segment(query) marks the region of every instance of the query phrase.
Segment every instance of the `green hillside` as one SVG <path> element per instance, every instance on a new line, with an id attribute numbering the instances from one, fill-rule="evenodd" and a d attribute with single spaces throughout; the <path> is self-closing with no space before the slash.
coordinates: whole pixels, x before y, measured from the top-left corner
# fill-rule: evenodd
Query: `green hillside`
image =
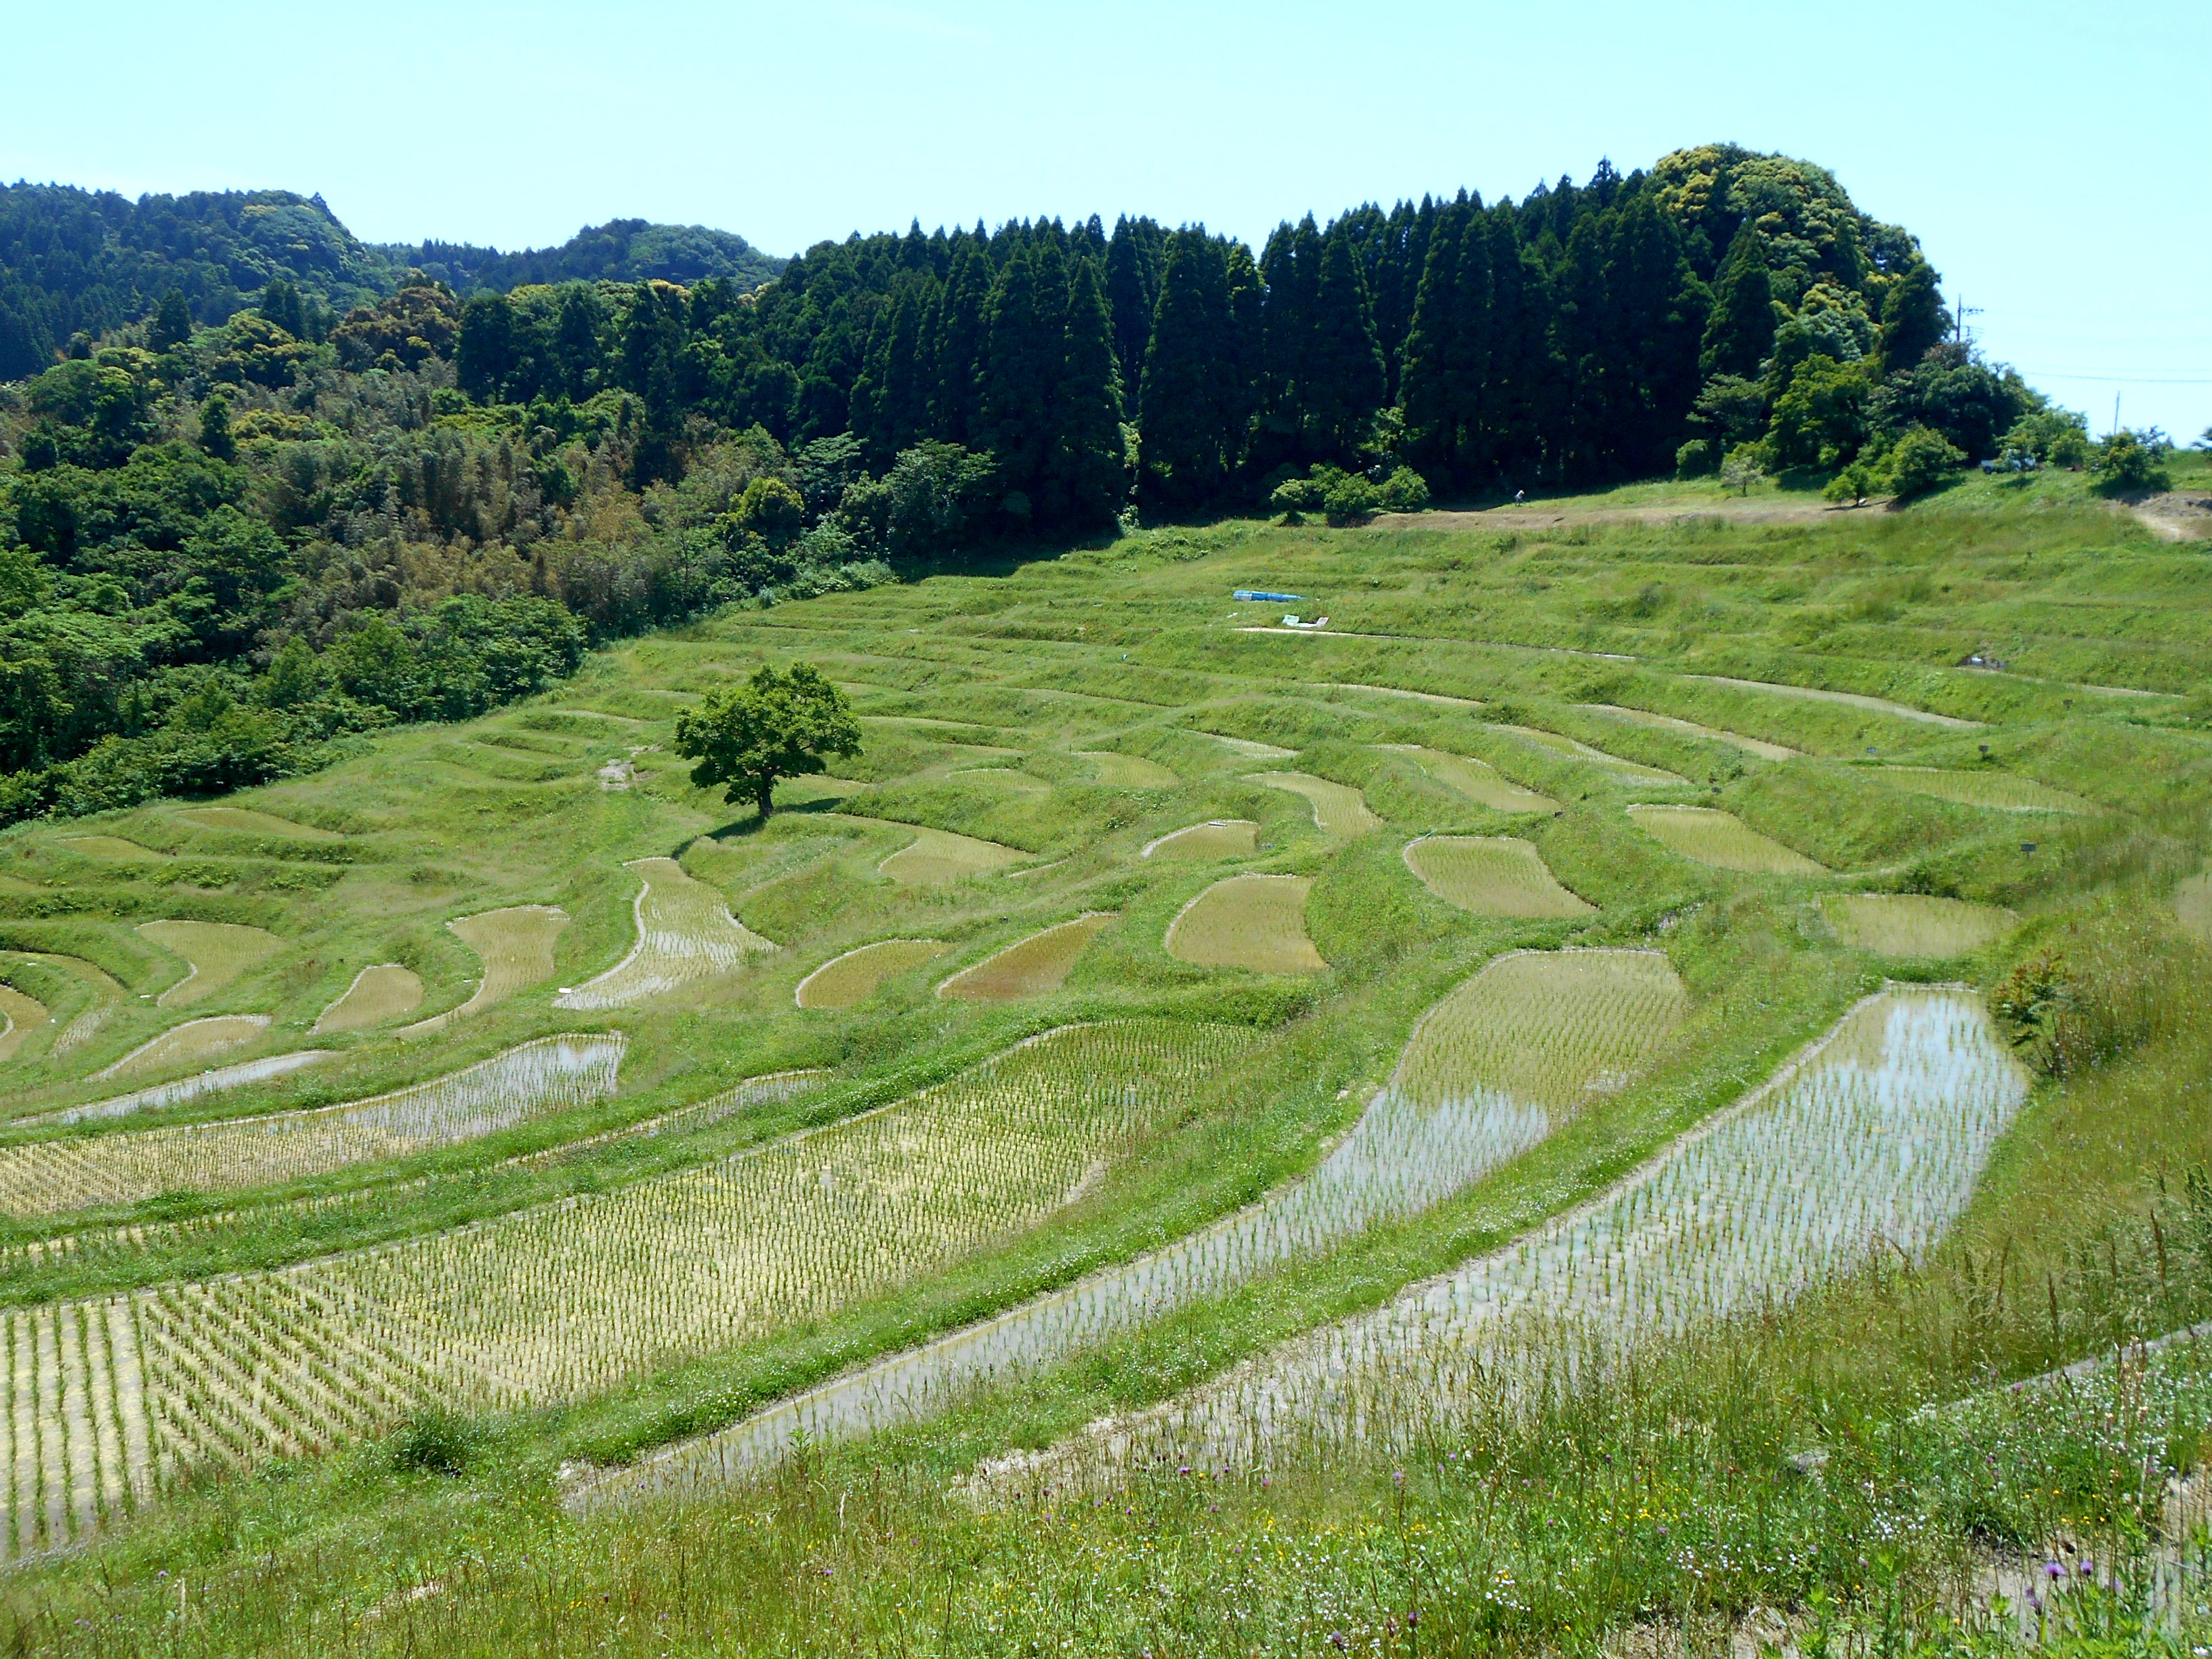
<path id="1" fill-rule="evenodd" d="M 361 242 L 321 198 L 278 190 L 149 194 L 133 201 L 117 193 L 21 181 L 0 186 L 0 381 L 27 378 L 43 370 L 81 334 L 88 342 L 150 316 L 172 290 L 199 323 L 219 325 L 260 298 L 271 283 L 307 295 L 322 331 L 349 310 L 392 295 L 415 268 L 463 293 L 569 281 L 730 280 L 747 289 L 771 278 L 783 264 L 731 232 L 621 219 L 584 229 L 559 246 L 518 251 L 440 242 L 378 246 Z"/>
<path id="2" fill-rule="evenodd" d="M 2174 457 L 2170 495 L 2135 511 L 2064 469 L 1966 477 L 1893 507 L 1832 507 L 1814 489 L 1690 479 L 1339 526 L 1230 518 L 810 596 L 775 592 L 597 648 L 440 721 L 359 727 L 316 769 L 252 789 L 19 823 L 0 833 L 0 1325 L 11 1346 L 4 1547 L 21 1562 L 0 1589 L 0 1625 L 18 1652 L 1624 1652 L 1644 1642 L 1993 1653 L 2027 1643 L 2166 1654 L 2202 1640 L 2194 1470 L 2212 1425 L 2212 1381 L 2191 1343 L 2114 1363 L 2115 1349 L 2212 1317 L 2211 988 L 2205 469 Z M 779 787 L 768 817 L 692 783 L 677 722 L 766 666 L 805 662 L 842 690 L 861 747 Z M 2086 1359 L 2069 1387 L 2001 1388 Z"/>

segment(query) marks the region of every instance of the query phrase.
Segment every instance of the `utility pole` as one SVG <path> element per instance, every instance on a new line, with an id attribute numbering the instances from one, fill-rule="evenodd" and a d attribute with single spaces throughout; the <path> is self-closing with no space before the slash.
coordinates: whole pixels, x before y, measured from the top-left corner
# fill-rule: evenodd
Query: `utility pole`
<path id="1" fill-rule="evenodd" d="M 1962 295 L 1960 304 L 1954 308 L 1954 326 L 1957 343 L 1963 345 L 1968 343 L 1966 320 L 1968 316 L 1984 314 L 1984 308 L 1967 307 L 1964 302 Z"/>
<path id="2" fill-rule="evenodd" d="M 2114 410 L 2111 428 L 2108 436 L 2117 434 L 2119 428 L 2122 394 L 2116 391 Z"/>

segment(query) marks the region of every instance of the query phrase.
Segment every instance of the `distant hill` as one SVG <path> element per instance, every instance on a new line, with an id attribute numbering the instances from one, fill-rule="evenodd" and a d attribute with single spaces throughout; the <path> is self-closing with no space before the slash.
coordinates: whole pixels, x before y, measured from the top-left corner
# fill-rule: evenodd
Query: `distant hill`
<path id="1" fill-rule="evenodd" d="M 21 378 L 44 369 L 75 332 L 97 333 L 145 315 L 171 287 L 181 289 L 197 319 L 218 323 L 245 306 L 271 279 L 284 278 L 338 312 L 390 293 L 398 276 L 386 257 L 357 240 L 320 199 L 279 191 L 145 195 L 134 202 L 115 192 L 21 182 L 0 187 L 0 381 Z"/>
<path id="2" fill-rule="evenodd" d="M 61 184 L 0 185 L 0 382 L 28 377 L 48 367 L 76 332 L 95 334 L 146 316 L 170 288 L 181 289 L 197 321 L 218 324 L 252 302 L 268 282 L 281 278 L 337 313 L 392 294 L 409 268 L 418 265 L 463 292 L 577 279 L 662 279 L 687 284 L 716 276 L 753 287 L 773 277 L 785 264 L 726 231 L 622 219 L 584 230 L 559 247 L 510 253 L 465 245 L 377 246 L 359 241 L 320 198 L 277 190 L 125 197 Z"/>
<path id="3" fill-rule="evenodd" d="M 732 280 L 748 289 L 774 278 L 787 262 L 757 250 L 740 235 L 702 226 L 658 224 L 640 219 L 622 219 L 585 228 L 560 246 L 504 252 L 492 247 L 428 241 L 415 246 L 387 244 L 374 250 L 399 267 L 416 267 L 464 293 L 479 290 L 507 291 L 523 286 L 577 280 L 640 281 L 659 279 L 687 286 L 711 277 Z"/>

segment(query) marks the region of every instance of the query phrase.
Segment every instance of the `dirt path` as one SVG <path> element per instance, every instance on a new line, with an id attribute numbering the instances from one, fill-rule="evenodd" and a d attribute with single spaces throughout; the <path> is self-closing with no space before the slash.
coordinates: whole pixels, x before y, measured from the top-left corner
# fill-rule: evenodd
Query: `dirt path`
<path id="1" fill-rule="evenodd" d="M 2172 542 L 2212 539 L 2212 496 L 2199 496 L 2168 490 L 2129 504 L 2128 511 L 2160 538 Z"/>

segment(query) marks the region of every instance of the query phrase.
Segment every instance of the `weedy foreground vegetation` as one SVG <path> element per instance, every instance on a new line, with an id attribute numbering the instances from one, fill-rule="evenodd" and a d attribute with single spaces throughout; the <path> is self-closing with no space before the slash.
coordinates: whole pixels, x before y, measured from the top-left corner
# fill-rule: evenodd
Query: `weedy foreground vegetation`
<path id="1" fill-rule="evenodd" d="M 17 1652 L 1692 1653 L 1764 1642 L 1805 1653 L 2187 1649 L 2210 1632 L 2198 1467 L 2212 1424 L 2212 1357 L 2167 1335 L 2212 1316 L 2209 559 L 2052 474 L 1969 482 L 1893 512 L 1686 484 L 1345 529 L 1241 523 L 1153 531 L 1021 566 L 738 610 L 597 655 L 556 688 L 472 723 L 380 732 L 357 758 L 234 799 L 17 824 L 2 835 L 0 1304 L 0 1632 Z M 799 660 L 840 684 L 860 721 L 861 751 L 776 786 L 772 815 L 727 805 L 672 753 L 677 715 L 767 665 Z M 1296 633 L 1235 588 L 1320 595 L 1329 628 Z"/>

